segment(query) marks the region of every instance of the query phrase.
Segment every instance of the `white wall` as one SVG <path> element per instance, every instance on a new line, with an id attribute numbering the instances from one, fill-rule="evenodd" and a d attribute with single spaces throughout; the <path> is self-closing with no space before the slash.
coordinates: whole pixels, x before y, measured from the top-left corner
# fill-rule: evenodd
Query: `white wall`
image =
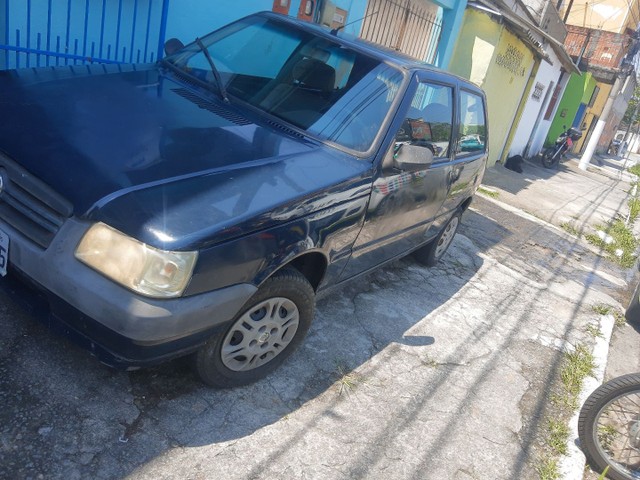
<path id="1" fill-rule="evenodd" d="M 526 147 L 532 136 L 532 132 L 539 115 L 544 115 L 549 101 L 551 97 L 552 91 L 547 95 L 551 82 L 553 82 L 553 90 L 558 80 L 561 64 L 553 51 L 549 46 L 548 50 L 549 56 L 553 63 L 542 60 L 535 79 L 532 85 L 535 86 L 537 82 L 545 86 L 540 99 L 534 99 L 531 95 L 534 91 L 533 87 L 530 93 L 509 151 L 509 156 L 516 155 L 523 155 Z M 541 136 L 543 140 L 550 125 L 550 121 L 545 122 L 541 121 L 538 126 L 534 140 Z M 538 149 L 537 145 L 535 148 L 530 148 L 530 155 L 537 153 Z M 540 135 L 540 130 L 544 130 L 544 135 Z"/>

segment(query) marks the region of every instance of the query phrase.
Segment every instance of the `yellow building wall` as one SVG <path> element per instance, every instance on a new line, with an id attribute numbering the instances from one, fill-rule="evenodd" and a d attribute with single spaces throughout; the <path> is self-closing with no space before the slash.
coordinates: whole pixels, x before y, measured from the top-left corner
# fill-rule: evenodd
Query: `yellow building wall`
<path id="1" fill-rule="evenodd" d="M 592 123 L 601 115 L 612 88 L 612 85 L 604 83 L 596 82 L 596 86 L 600 88 L 598 94 L 592 107 L 587 109 L 582 123 L 586 125 L 587 130 L 584 131 L 581 139 L 574 145 L 573 152 L 581 152 L 583 148 L 584 144 L 587 140 L 587 134 L 592 127 Z"/>
<path id="2" fill-rule="evenodd" d="M 500 157 L 529 77 L 529 73 L 534 64 L 534 57 L 530 50 L 514 35 L 488 15 L 474 10 L 466 10 L 462 27 L 449 68 L 452 72 L 468 79 L 483 88 L 487 96 L 489 123 L 489 166 L 493 165 Z"/>
<path id="3" fill-rule="evenodd" d="M 624 33 L 625 28 L 636 29 L 640 20 L 640 0 L 607 0 L 604 2 L 581 0 L 574 0 L 569 11 L 569 16 L 566 23 L 572 25 L 609 31 L 616 33 Z M 565 5 L 561 9 L 561 16 L 563 19 L 569 2 L 565 2 Z"/>
<path id="4" fill-rule="evenodd" d="M 450 71 L 468 79 L 480 87 L 484 84 L 486 73 L 493 58 L 495 47 L 499 42 L 502 26 L 492 21 L 486 14 L 467 9 L 465 13 L 459 36 L 456 43 L 449 66 Z"/>

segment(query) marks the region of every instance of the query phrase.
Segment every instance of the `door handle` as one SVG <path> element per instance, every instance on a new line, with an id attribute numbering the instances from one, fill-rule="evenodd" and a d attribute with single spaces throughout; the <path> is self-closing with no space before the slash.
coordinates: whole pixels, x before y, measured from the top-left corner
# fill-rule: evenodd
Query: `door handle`
<path id="1" fill-rule="evenodd" d="M 449 176 L 449 180 L 450 184 L 451 184 L 459 180 L 460 177 L 463 170 L 463 166 L 456 166 L 450 171 Z"/>

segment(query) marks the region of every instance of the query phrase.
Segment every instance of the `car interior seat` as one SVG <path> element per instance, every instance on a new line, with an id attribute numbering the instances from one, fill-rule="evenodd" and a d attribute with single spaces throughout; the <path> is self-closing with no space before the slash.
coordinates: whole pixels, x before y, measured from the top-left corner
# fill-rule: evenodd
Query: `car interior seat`
<path id="1" fill-rule="evenodd" d="M 336 73 L 334 68 L 314 58 L 304 58 L 293 66 L 290 82 L 277 84 L 272 90 L 260 103 L 261 107 L 286 120 L 305 129 L 322 115 L 324 108 L 328 106 L 331 93 L 335 91 L 335 83 Z"/>

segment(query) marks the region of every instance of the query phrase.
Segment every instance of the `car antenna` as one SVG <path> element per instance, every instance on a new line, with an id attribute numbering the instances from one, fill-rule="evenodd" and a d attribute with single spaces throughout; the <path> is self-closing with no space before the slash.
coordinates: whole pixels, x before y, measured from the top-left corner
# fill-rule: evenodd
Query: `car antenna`
<path id="1" fill-rule="evenodd" d="M 348 26 L 361 21 L 371 16 L 376 15 L 379 11 L 375 11 L 370 14 L 358 19 L 348 23 L 344 25 L 341 25 L 331 30 L 330 33 L 331 34 L 335 36 L 339 31 L 347 26 Z"/>

